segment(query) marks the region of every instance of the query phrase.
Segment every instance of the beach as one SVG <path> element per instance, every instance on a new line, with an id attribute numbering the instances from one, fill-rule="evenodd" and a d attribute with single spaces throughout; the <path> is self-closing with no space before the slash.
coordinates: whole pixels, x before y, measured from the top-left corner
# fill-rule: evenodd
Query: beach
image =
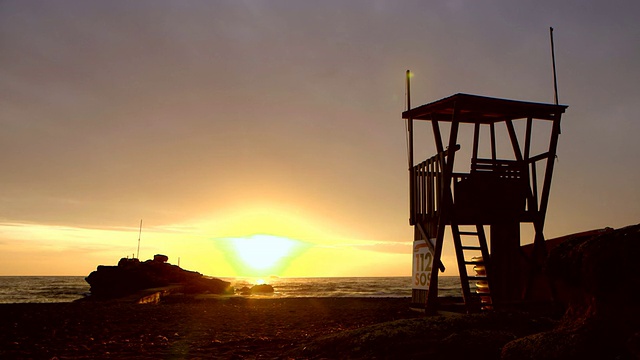
<path id="1" fill-rule="evenodd" d="M 409 308 L 410 298 L 270 298 L 169 296 L 156 304 L 137 304 L 127 301 L 86 301 L 70 303 L 42 303 L 0 304 L 0 359 L 362 359 L 460 359 L 464 358 L 513 360 L 525 358 L 540 359 L 567 359 L 590 358 L 633 359 L 638 339 L 628 335 L 620 325 L 589 321 L 577 327 L 555 315 L 517 311 L 490 311 L 471 315 L 443 310 L 430 317 Z"/>
<path id="2" fill-rule="evenodd" d="M 291 351 L 304 349 L 305 344 L 322 337 L 344 331 L 395 320 L 420 317 L 420 313 L 410 310 L 408 298 L 296 298 L 282 299 L 220 298 L 168 297 L 158 304 L 138 304 L 118 302 L 93 302 L 22 304 L 0 304 L 0 358 L 80 358 L 127 358 L 132 359 L 184 358 L 261 359 L 291 358 Z"/>

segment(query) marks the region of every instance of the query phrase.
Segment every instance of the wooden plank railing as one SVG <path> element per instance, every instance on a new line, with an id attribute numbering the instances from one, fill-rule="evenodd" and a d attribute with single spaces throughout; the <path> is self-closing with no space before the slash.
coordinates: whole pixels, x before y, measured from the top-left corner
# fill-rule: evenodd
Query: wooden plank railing
<path id="1" fill-rule="evenodd" d="M 451 183 L 444 184 L 444 169 L 448 153 L 448 149 L 414 166 L 412 170 L 413 182 L 412 180 L 410 219 L 411 224 L 422 223 L 430 223 L 437 220 L 442 202 L 444 191 Z M 535 163 L 548 157 L 546 153 L 531 158 L 525 161 L 511 160 L 478 158 L 472 159 L 470 174 L 462 173 L 453 173 L 451 178 L 455 186 L 464 179 L 478 177 L 488 179 L 493 177 L 501 179 L 510 179 L 514 181 L 522 181 L 526 188 L 527 210 L 537 209 L 538 193 L 536 183 Z M 454 151 L 460 148 L 456 147 Z"/>
<path id="2" fill-rule="evenodd" d="M 527 211 L 537 212 L 538 208 L 538 193 L 536 163 L 543 160 L 549 161 L 549 152 L 545 152 L 522 161 L 512 160 L 474 159 L 472 159 L 472 165 L 471 172 L 483 173 L 490 172 L 500 178 L 517 179 L 524 179 L 527 188 L 526 192 L 527 204 Z"/>
<path id="3" fill-rule="evenodd" d="M 445 150 L 414 166 L 412 170 L 413 182 L 413 187 L 411 190 L 412 203 L 411 216 L 412 224 L 419 222 L 429 221 L 436 218 L 441 202 L 445 186 L 450 186 L 450 184 L 444 184 L 443 172 L 447 156 L 449 150 Z M 457 146 L 454 151 L 460 149 Z"/>

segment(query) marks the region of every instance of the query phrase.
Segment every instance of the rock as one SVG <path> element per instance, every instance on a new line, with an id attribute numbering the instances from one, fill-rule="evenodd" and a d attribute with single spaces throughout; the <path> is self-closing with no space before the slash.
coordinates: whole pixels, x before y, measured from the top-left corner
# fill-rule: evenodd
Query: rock
<path id="1" fill-rule="evenodd" d="M 177 266 L 167 263 L 168 258 L 164 255 L 155 255 L 153 261 L 149 260 L 141 262 L 137 259 L 131 259 L 123 258 L 119 261 L 117 266 L 98 266 L 96 271 L 89 274 L 85 279 L 90 285 L 91 298 L 96 299 L 116 298 L 136 293 L 145 289 L 164 287 L 175 284 L 180 284 L 184 293 L 203 293 L 218 294 L 229 293 L 230 283 L 219 279 L 205 277 L 199 273 L 182 269 Z"/>
<path id="2" fill-rule="evenodd" d="M 638 257 L 640 253 L 640 224 L 615 230 L 609 230 L 597 234 L 571 238 L 560 244 L 550 252 L 546 268 L 548 274 L 555 283 L 559 300 L 564 304 L 566 311 L 558 327 L 550 331 L 533 335 L 510 342 L 503 348 L 502 359 L 563 359 L 586 358 L 633 358 L 636 351 L 637 335 L 640 330 L 640 297 L 637 292 L 640 287 L 640 277 L 634 275 L 638 270 Z"/>
<path id="3" fill-rule="evenodd" d="M 245 286 L 244 286 L 236 291 L 241 295 L 245 295 L 260 294 L 274 293 L 274 289 L 271 285 L 265 284 L 258 284 L 260 285 L 255 285 L 251 287 Z"/>
<path id="4" fill-rule="evenodd" d="M 245 286 L 238 290 L 238 292 L 242 295 L 251 295 L 251 288 Z"/>
<path id="5" fill-rule="evenodd" d="M 260 285 L 255 285 L 251 287 L 250 292 L 253 294 L 255 294 L 274 293 L 274 289 L 273 286 L 266 284 L 258 284 Z"/>

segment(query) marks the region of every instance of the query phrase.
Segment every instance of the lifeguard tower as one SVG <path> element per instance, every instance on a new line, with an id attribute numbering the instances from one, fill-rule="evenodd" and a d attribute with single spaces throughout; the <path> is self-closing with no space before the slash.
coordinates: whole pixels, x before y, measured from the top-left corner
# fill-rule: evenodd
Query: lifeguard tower
<path id="1" fill-rule="evenodd" d="M 441 259 L 446 229 L 449 228 L 455 250 L 465 306 L 468 312 L 520 302 L 526 298 L 535 272 L 540 269 L 540 261 L 546 253 L 543 233 L 559 134 L 561 117 L 568 106 L 503 99 L 458 93 L 443 99 L 414 108 L 402 112 L 402 117 L 407 120 L 410 185 L 410 223 L 415 229 L 414 244 L 419 241 L 422 247 L 428 247 L 433 261 L 429 269 L 426 289 L 413 289 L 412 300 L 413 304 L 424 304 L 427 313 L 436 310 L 438 303 L 438 270 L 445 271 Z M 428 122 L 435 141 L 436 154 L 421 162 L 414 163 L 414 147 L 419 139 L 414 139 L 414 125 L 416 121 Z M 534 255 L 527 257 L 521 252 L 520 226 L 523 222 L 532 225 L 534 236 Z M 532 154 L 532 136 L 538 138 L 541 133 L 544 139 L 541 153 Z M 508 150 L 508 156 L 498 155 L 497 144 Z M 443 139 L 441 128 L 448 131 L 448 139 Z M 463 154 L 470 155 L 470 159 L 460 159 Z M 484 288 L 473 288 L 479 281 Z M 536 130 L 538 124 L 542 125 L 543 131 Z M 465 128 L 467 136 L 459 136 Z M 464 172 L 456 172 L 458 168 L 466 168 Z M 484 228 L 490 229 L 488 239 Z M 482 146 L 483 158 L 478 152 Z"/>

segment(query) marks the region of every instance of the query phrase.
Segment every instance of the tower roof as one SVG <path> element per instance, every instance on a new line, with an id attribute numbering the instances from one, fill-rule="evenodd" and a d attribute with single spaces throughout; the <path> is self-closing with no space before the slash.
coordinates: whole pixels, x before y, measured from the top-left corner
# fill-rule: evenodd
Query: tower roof
<path id="1" fill-rule="evenodd" d="M 562 114 L 568 106 L 504 99 L 460 93 L 402 112 L 402 118 L 409 119 L 435 121 L 452 121 L 455 109 L 458 111 L 456 120 L 465 123 L 493 123 L 501 121 L 531 117 L 537 119 L 553 120 L 557 114 Z"/>

